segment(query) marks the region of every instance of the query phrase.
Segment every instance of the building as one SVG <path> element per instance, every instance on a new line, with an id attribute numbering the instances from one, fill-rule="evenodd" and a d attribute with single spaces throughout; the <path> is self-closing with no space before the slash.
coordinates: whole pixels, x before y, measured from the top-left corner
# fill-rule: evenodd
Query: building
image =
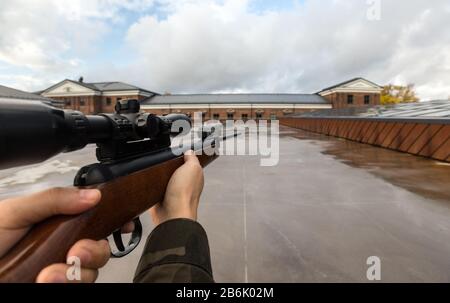
<path id="1" fill-rule="evenodd" d="M 116 102 L 123 99 L 134 99 L 143 100 L 158 94 L 129 84 L 118 82 L 85 83 L 81 77 L 79 81 L 74 81 L 66 79 L 46 89 L 40 93 L 41 96 L 64 102 L 64 109 L 71 109 L 80 111 L 87 114 L 94 114 L 102 112 L 113 112 Z"/>
<path id="2" fill-rule="evenodd" d="M 173 95 L 156 95 L 142 101 L 141 106 L 144 110 L 158 114 L 165 114 L 175 112 L 190 115 L 194 112 L 202 112 L 205 119 L 223 120 L 230 119 L 277 119 L 288 115 L 326 109 L 342 108 L 379 105 L 382 87 L 363 78 L 355 78 L 323 90 L 314 94 L 211 94 Z"/>
<path id="3" fill-rule="evenodd" d="M 379 105 L 381 95 L 382 87 L 374 83 L 363 78 L 356 78 L 349 80 L 324 89 L 317 93 L 319 95 L 325 98 L 332 104 L 334 109 L 372 105 Z"/>
<path id="4" fill-rule="evenodd" d="M 203 95 L 194 94 L 192 95 L 169 95 L 157 96 L 144 100 L 141 104 L 141 108 L 145 110 L 156 114 L 183 113 L 190 116 L 195 112 L 202 112 L 204 119 L 224 120 L 243 119 L 241 120 L 254 119 L 275 119 L 285 115 L 307 111 L 331 108 L 332 106 L 327 100 L 318 95 L 298 94 L 201 94 Z"/>
<path id="5" fill-rule="evenodd" d="M 379 105 L 382 87 L 363 78 L 355 78 L 328 88 L 314 94 L 166 94 L 162 95 L 151 91 L 120 82 L 86 83 L 79 81 L 65 80 L 43 91 L 40 95 L 65 102 L 65 107 L 81 111 L 85 113 L 113 112 L 115 101 L 126 98 L 133 98 L 141 101 L 141 109 L 160 115 L 171 113 L 183 113 L 191 116 L 195 112 L 202 112 L 205 120 L 213 119 L 217 120 L 236 119 L 276 119 L 288 115 L 326 109 L 355 107 Z"/>
<path id="6" fill-rule="evenodd" d="M 62 102 L 48 98 L 43 97 L 37 94 L 34 94 L 15 89 L 8 87 L 0 85 L 0 99 L 15 99 L 20 100 L 39 101 L 44 102 L 51 105 L 59 107 L 63 106 Z"/>

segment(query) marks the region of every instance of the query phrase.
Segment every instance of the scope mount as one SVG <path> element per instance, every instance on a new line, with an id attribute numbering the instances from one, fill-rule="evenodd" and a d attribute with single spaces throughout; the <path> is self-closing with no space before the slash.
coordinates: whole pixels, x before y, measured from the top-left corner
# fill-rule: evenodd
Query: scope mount
<path id="1" fill-rule="evenodd" d="M 145 155 L 157 152 L 170 147 L 171 143 L 170 135 L 171 133 L 171 125 L 158 116 L 140 111 L 140 105 L 138 100 L 132 99 L 125 99 L 117 102 L 115 106 L 115 113 L 109 114 L 100 114 L 109 120 L 113 130 L 113 134 L 112 138 L 105 141 L 97 142 L 96 156 L 100 163 L 114 163 L 124 161 Z"/>

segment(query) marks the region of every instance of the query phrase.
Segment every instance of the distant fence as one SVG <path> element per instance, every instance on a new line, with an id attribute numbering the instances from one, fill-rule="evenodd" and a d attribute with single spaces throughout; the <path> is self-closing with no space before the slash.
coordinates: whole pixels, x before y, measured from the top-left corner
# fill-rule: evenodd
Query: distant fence
<path id="1" fill-rule="evenodd" d="M 450 119 L 419 119 L 397 118 L 372 118 L 350 117 L 285 117 L 280 119 L 280 124 L 287 126 L 317 133 L 343 138 L 354 141 L 373 145 L 425 157 L 436 159 L 441 161 L 450 162 Z"/>

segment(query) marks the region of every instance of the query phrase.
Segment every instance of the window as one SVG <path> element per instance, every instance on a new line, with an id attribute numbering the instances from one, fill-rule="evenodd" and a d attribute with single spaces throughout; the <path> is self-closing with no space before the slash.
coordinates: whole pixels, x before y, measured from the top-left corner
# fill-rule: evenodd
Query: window
<path id="1" fill-rule="evenodd" d="M 232 120 L 234 119 L 234 114 L 232 113 L 227 113 L 227 119 Z"/>
<path id="2" fill-rule="evenodd" d="M 262 113 L 258 112 L 256 114 L 256 118 L 258 119 L 262 119 L 263 115 Z"/>
<path id="3" fill-rule="evenodd" d="M 79 100 L 80 106 L 85 106 L 85 99 L 84 98 L 80 98 L 80 102 Z"/>
<path id="4" fill-rule="evenodd" d="M 220 116 L 218 113 L 214 113 L 213 115 L 213 119 L 215 120 L 219 120 Z"/>
<path id="5" fill-rule="evenodd" d="M 276 113 L 272 113 L 270 117 L 271 117 L 271 120 L 277 120 L 277 116 Z"/>
<path id="6" fill-rule="evenodd" d="M 117 99 L 116 97 L 116 102 L 118 102 L 122 100 L 121 96 L 120 98 L 119 96 Z"/>
<path id="7" fill-rule="evenodd" d="M 70 99 L 66 99 L 65 102 L 66 106 L 71 106 L 71 100 Z"/>
<path id="8" fill-rule="evenodd" d="M 106 105 L 109 106 L 113 103 L 112 102 L 111 98 L 107 97 L 109 98 L 106 98 Z"/>
<path id="9" fill-rule="evenodd" d="M 347 104 L 353 104 L 354 98 L 354 96 L 352 95 L 347 95 Z"/>
<path id="10" fill-rule="evenodd" d="M 370 95 L 365 95 L 364 98 L 364 104 L 368 105 L 369 103 L 370 105 Z"/>
<path id="11" fill-rule="evenodd" d="M 202 112 L 202 119 L 205 119 L 206 115 L 206 112 Z"/>
<path id="12" fill-rule="evenodd" d="M 241 119 L 245 121 L 246 120 L 248 120 L 248 114 L 242 114 L 241 117 Z"/>

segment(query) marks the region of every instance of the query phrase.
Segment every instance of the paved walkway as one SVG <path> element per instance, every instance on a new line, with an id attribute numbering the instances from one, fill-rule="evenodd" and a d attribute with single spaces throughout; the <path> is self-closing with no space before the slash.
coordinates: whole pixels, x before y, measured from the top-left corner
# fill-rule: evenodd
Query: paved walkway
<path id="1" fill-rule="evenodd" d="M 375 255 L 381 259 L 382 281 L 409 282 L 450 281 L 450 166 L 442 165 L 437 162 L 391 151 L 332 138 L 318 136 L 288 128 L 282 128 L 280 144 L 281 159 L 278 166 L 269 168 L 259 166 L 259 157 L 222 157 L 206 169 L 206 183 L 200 210 L 200 221 L 208 232 L 216 282 L 366 282 L 367 258 Z M 115 261 L 102 272 L 100 281 L 129 281 L 140 253 L 136 253 L 131 257 Z"/>
<path id="2" fill-rule="evenodd" d="M 199 217 L 209 235 L 215 280 L 221 282 L 366 282 L 367 257 L 378 256 L 381 260 L 381 277 L 383 282 L 450 282 L 450 166 L 435 161 L 338 139 L 320 136 L 282 127 L 280 142 L 281 159 L 277 167 L 259 167 L 259 157 L 221 157 L 206 169 L 206 184 L 202 198 Z M 77 168 L 95 160 L 92 149 L 61 156 L 20 176 L 17 169 L 0 172 L 0 198 L 25 191 L 36 190 L 50 186 L 70 185 Z M 134 253 L 122 259 L 113 260 L 101 271 L 99 282 L 127 282 L 131 281 L 143 244 Z M 148 235 L 152 227 L 146 215 L 143 225 Z"/>

